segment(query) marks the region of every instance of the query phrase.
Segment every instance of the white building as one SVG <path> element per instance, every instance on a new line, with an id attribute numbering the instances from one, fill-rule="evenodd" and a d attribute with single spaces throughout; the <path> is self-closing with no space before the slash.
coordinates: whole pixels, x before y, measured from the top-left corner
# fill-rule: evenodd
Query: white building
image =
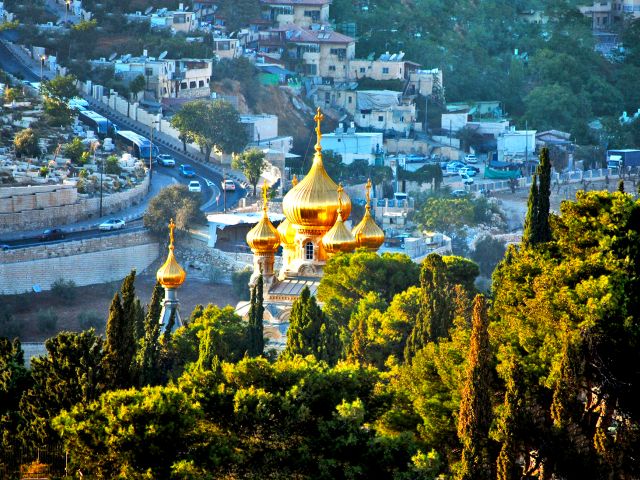
<path id="1" fill-rule="evenodd" d="M 264 140 L 272 139 L 278 136 L 278 118 L 276 115 L 264 114 L 259 114 L 255 115 L 249 114 L 240 115 L 240 122 L 246 125 L 250 141 L 259 143 Z"/>
<path id="2" fill-rule="evenodd" d="M 526 158 L 533 159 L 536 146 L 536 130 L 515 130 L 515 126 L 512 129 L 498 136 L 497 141 L 498 161 L 504 161 L 523 160 Z"/>
<path id="3" fill-rule="evenodd" d="M 197 29 L 198 23 L 194 12 L 185 11 L 181 9 L 176 11 L 170 11 L 166 9 L 161 9 L 151 15 L 150 20 L 151 28 L 165 28 L 170 29 L 174 33 L 178 32 L 187 33 L 191 32 Z"/>
<path id="4" fill-rule="evenodd" d="M 350 130 L 346 132 L 339 128 L 336 132 L 332 133 L 323 134 L 322 138 L 323 148 L 324 151 L 332 151 L 336 154 L 341 155 L 343 164 L 350 164 L 357 160 L 364 160 L 370 165 L 374 164 L 377 153 L 381 153 L 383 146 L 383 134 L 380 132 L 361 132 L 357 133 Z"/>

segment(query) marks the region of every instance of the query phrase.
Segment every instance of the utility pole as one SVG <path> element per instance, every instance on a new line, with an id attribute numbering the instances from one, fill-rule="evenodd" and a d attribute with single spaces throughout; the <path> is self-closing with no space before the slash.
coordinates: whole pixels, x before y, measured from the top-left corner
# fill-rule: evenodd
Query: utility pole
<path id="1" fill-rule="evenodd" d="M 44 65 L 46 57 L 43 53 L 40 58 L 41 67 L 40 76 L 40 81 L 41 85 L 40 89 L 42 90 L 43 77 Z"/>
<path id="2" fill-rule="evenodd" d="M 222 184 L 223 188 L 223 213 L 226 213 L 226 170 L 223 169 L 223 180 Z"/>
<path id="3" fill-rule="evenodd" d="M 103 180 L 104 164 L 104 160 L 102 157 L 100 160 L 100 191 L 99 214 L 100 219 L 103 214 Z M 96 151 L 100 144 L 99 142 L 93 142 L 93 151 L 94 163 L 96 163 Z"/>

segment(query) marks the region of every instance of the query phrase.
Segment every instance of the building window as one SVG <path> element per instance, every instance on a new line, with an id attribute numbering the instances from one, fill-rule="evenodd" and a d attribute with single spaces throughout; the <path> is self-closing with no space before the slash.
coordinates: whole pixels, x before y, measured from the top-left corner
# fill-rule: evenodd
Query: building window
<path id="1" fill-rule="evenodd" d="M 366 68 L 362 67 L 359 69 L 360 73 L 365 73 L 365 69 Z"/>
<path id="2" fill-rule="evenodd" d="M 205 87 L 204 86 L 204 82 L 203 80 L 199 80 L 198 84 L 199 88 Z"/>
<path id="3" fill-rule="evenodd" d="M 305 244 L 305 259 L 308 260 L 313 260 L 314 258 L 314 247 L 313 243 L 310 241 Z"/>
<path id="4" fill-rule="evenodd" d="M 389 72 L 389 68 L 387 67 L 383 67 L 382 69 L 382 73 L 384 74 L 388 74 Z"/>
<path id="5" fill-rule="evenodd" d="M 378 121 L 381 122 L 383 121 L 383 116 L 381 115 L 378 116 Z"/>
<path id="6" fill-rule="evenodd" d="M 196 81 L 191 81 L 189 87 L 190 88 L 196 88 Z"/>
<path id="7" fill-rule="evenodd" d="M 305 10 L 304 12 L 304 16 L 312 19 L 312 21 L 318 22 L 320 18 L 320 11 L 315 10 L 311 11 Z"/>
<path id="8" fill-rule="evenodd" d="M 333 65 L 331 65 L 328 67 L 329 71 L 336 71 L 336 67 Z"/>
<path id="9" fill-rule="evenodd" d="M 149 77 L 153 75 L 153 71 L 152 68 L 145 68 L 145 74 L 148 78 Z"/>
<path id="10" fill-rule="evenodd" d="M 180 89 L 187 89 L 188 87 L 187 82 L 182 82 L 180 85 Z"/>
<path id="11" fill-rule="evenodd" d="M 352 96 L 349 96 L 348 99 L 348 103 L 351 104 L 352 102 Z"/>

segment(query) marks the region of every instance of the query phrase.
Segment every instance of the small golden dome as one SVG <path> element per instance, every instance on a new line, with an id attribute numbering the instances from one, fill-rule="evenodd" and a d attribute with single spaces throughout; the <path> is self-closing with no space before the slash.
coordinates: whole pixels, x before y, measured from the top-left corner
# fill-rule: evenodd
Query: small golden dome
<path id="1" fill-rule="evenodd" d="M 377 225 L 370 212 L 370 196 L 371 182 L 369 179 L 366 185 L 366 209 L 365 214 L 361 221 L 352 229 L 352 233 L 355 238 L 357 248 L 365 248 L 371 251 L 376 251 L 385 241 L 384 231 Z"/>
<path id="2" fill-rule="evenodd" d="M 174 254 L 174 234 L 175 224 L 172 218 L 169 224 L 170 245 L 169 246 L 169 253 L 165 262 L 157 271 L 156 278 L 161 285 L 166 288 L 176 288 L 182 285 L 186 278 L 186 273 L 182 267 L 178 263 Z"/>
<path id="3" fill-rule="evenodd" d="M 281 241 L 284 246 L 290 246 L 294 244 L 294 240 L 296 231 L 292 225 L 286 217 L 280 224 L 277 228 Z"/>
<path id="4" fill-rule="evenodd" d="M 328 175 L 322 163 L 321 132 L 320 126 L 323 116 L 319 108 L 314 118 L 317 123 L 316 129 L 317 139 L 313 163 L 307 175 L 288 192 L 283 200 L 283 212 L 292 224 L 309 227 L 324 227 L 328 228 L 334 225 L 338 216 L 337 212 L 339 207 L 335 193 L 338 186 Z M 346 194 L 342 207 L 342 217 L 345 221 L 351 213 L 351 201 Z"/>
<path id="5" fill-rule="evenodd" d="M 342 204 L 342 195 L 343 189 L 341 185 L 338 188 L 338 204 L 337 219 L 333 227 L 323 236 L 322 243 L 326 251 L 330 254 L 340 252 L 351 252 L 355 249 L 356 243 L 355 238 L 343 223 L 341 208 Z"/>
<path id="6" fill-rule="evenodd" d="M 280 237 L 278 232 L 269 219 L 267 214 L 268 204 L 267 192 L 269 188 L 265 182 L 263 185 L 263 215 L 261 219 L 248 233 L 246 237 L 246 241 L 254 253 L 275 253 L 280 244 Z"/>

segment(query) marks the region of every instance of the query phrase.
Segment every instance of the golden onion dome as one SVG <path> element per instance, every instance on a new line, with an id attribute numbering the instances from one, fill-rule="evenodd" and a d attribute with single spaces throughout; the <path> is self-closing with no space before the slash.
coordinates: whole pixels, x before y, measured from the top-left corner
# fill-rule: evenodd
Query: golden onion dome
<path id="1" fill-rule="evenodd" d="M 324 227 L 328 228 L 334 225 L 338 216 L 338 204 L 335 193 L 338 186 L 327 174 L 322 161 L 321 134 L 320 126 L 323 116 L 319 108 L 314 118 L 317 123 L 316 129 L 317 139 L 313 163 L 307 175 L 288 192 L 283 200 L 283 212 L 292 224 L 308 227 Z M 342 220 L 348 219 L 351 211 L 351 201 L 346 194 L 342 206 Z"/>
<path id="2" fill-rule="evenodd" d="M 265 182 L 263 185 L 263 215 L 261 219 L 248 233 L 246 237 L 246 241 L 254 253 L 275 253 L 280 244 L 280 237 L 278 232 L 269 219 L 267 214 L 268 208 L 268 187 Z"/>
<path id="3" fill-rule="evenodd" d="M 384 231 L 377 225 L 370 212 L 370 196 L 371 182 L 369 179 L 366 185 L 366 207 L 365 214 L 361 221 L 352 229 L 352 233 L 355 239 L 357 248 L 365 248 L 372 251 L 377 250 L 385 241 Z"/>
<path id="4" fill-rule="evenodd" d="M 295 228 L 293 226 L 286 217 L 280 224 L 277 228 L 282 244 L 286 246 L 290 246 L 294 244 L 294 240 L 296 232 Z"/>
<path id="5" fill-rule="evenodd" d="M 169 243 L 169 253 L 165 262 L 158 270 L 156 276 L 158 282 L 165 288 L 176 288 L 182 285 L 186 278 L 186 273 L 182 267 L 178 263 L 174 254 L 174 234 L 175 224 L 172 218 L 169 224 L 170 245 Z"/>
<path id="6" fill-rule="evenodd" d="M 326 251 L 330 254 L 340 252 L 352 252 L 356 246 L 356 242 L 351 232 L 345 227 L 342 217 L 342 194 L 343 190 L 341 184 L 338 188 L 338 203 L 337 220 L 331 229 L 323 236 L 322 243 Z"/>

